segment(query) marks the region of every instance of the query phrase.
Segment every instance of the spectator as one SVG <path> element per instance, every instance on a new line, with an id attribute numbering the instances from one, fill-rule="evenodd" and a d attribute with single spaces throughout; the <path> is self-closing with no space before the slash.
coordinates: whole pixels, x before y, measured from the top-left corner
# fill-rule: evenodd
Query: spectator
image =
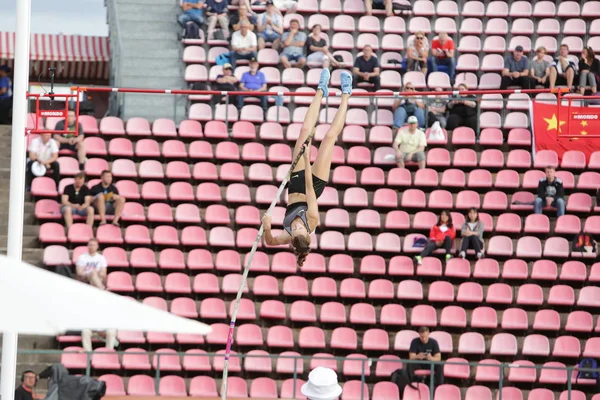
<path id="1" fill-rule="evenodd" d="M 455 61 L 454 56 L 455 48 L 453 39 L 450 38 L 446 32 L 440 32 L 437 39 L 434 39 L 431 44 L 431 49 L 432 57 L 430 57 L 432 68 L 434 72 L 438 72 L 438 65 L 443 65 L 448 67 L 448 74 L 452 83 L 454 82 L 455 76 Z"/>
<path id="2" fill-rule="evenodd" d="M 26 183 L 26 188 L 28 192 L 31 188 L 31 186 L 34 176 L 44 176 L 47 170 L 52 170 L 52 176 L 57 186 L 58 186 L 60 177 L 60 167 L 57 161 L 59 150 L 58 145 L 55 140 L 51 138 L 51 134 L 45 133 L 33 139 L 30 144 L 28 150 L 29 161 L 27 162 Z"/>
<path id="3" fill-rule="evenodd" d="M 249 60 L 257 57 L 257 38 L 255 33 L 250 30 L 250 23 L 245 20 L 240 23 L 240 30 L 233 33 L 231 41 L 230 63 L 235 70 L 236 64 L 238 59 L 242 59 Z"/>
<path id="4" fill-rule="evenodd" d="M 241 29 L 241 23 L 245 20 L 248 24 L 248 29 L 254 33 L 255 29 L 256 19 L 254 15 L 250 13 L 249 8 L 245 5 L 240 5 L 238 8 L 238 12 L 233 14 L 230 19 L 231 28 L 235 33 Z"/>
<path id="5" fill-rule="evenodd" d="M 453 224 L 451 215 L 449 211 L 443 210 L 440 215 L 437 224 L 431 228 L 428 241 L 420 255 L 415 257 L 416 263 L 421 266 L 422 262 L 422 258 L 428 256 L 439 248 L 444 247 L 446 254 L 445 259 L 447 261 L 452 258 L 451 251 L 453 241 L 457 235 Z"/>
<path id="6" fill-rule="evenodd" d="M 569 51 L 568 45 L 562 44 L 559 50 L 559 56 L 555 58 L 550 70 L 550 89 L 554 89 L 555 85 L 567 85 L 568 89 L 572 90 L 575 74 L 575 64 L 568 59 Z"/>
<path id="7" fill-rule="evenodd" d="M 208 27 L 207 31 L 208 35 L 208 40 L 214 40 L 215 28 L 218 21 L 222 31 L 224 40 L 227 40 L 229 36 L 229 31 L 228 4 L 228 0 L 206 0 L 206 14 L 208 18 Z"/>
<path id="8" fill-rule="evenodd" d="M 259 64 L 255 57 L 250 60 L 250 70 L 242 75 L 240 83 L 240 91 L 265 92 L 267 91 L 267 83 L 263 72 L 258 70 Z M 267 96 L 260 96 L 260 103 L 263 110 L 267 111 Z M 245 96 L 237 96 L 237 104 L 239 109 L 243 108 Z"/>
<path id="9" fill-rule="evenodd" d="M 342 393 L 342 388 L 338 383 L 337 373 L 332 369 L 327 367 L 317 366 L 308 374 L 308 381 L 301 386 L 301 394 L 306 398 L 310 400 L 327 400 L 339 398 Z"/>
<path id="10" fill-rule="evenodd" d="M 392 0 L 364 0 L 366 15 L 371 17 L 373 9 L 380 10 L 385 10 L 387 17 L 394 16 Z"/>
<path id="11" fill-rule="evenodd" d="M 183 12 L 179 15 L 178 19 L 178 23 L 183 27 L 189 22 L 195 22 L 199 27 L 204 24 L 203 10 L 205 6 L 204 0 L 181 0 L 180 7 Z"/>
<path id="12" fill-rule="evenodd" d="M 114 216 L 112 221 L 112 225 L 119 226 L 119 221 L 126 201 L 125 198 L 119 195 L 119 191 L 113 183 L 113 176 L 110 170 L 104 170 L 101 175 L 101 182 L 91 188 L 91 194 L 94 198 L 94 204 L 100 218 L 100 225 L 106 224 L 106 214 Z"/>
<path id="13" fill-rule="evenodd" d="M 300 68 L 304 67 L 306 60 L 304 53 L 304 48 L 307 38 L 307 36 L 304 32 L 300 31 L 300 25 L 297 19 L 292 19 L 290 22 L 290 26 L 289 31 L 284 33 L 281 39 L 283 50 L 280 57 L 280 60 L 284 68 L 290 68 L 291 66 L 290 62 L 295 62 L 295 67 Z"/>
<path id="14" fill-rule="evenodd" d="M 394 119 L 393 128 L 396 130 L 403 126 L 409 116 L 415 116 L 417 119 L 419 128 L 425 128 L 424 103 L 418 96 L 407 96 L 407 99 L 397 99 L 392 106 L 392 110 L 394 113 Z M 415 88 L 413 84 L 409 82 L 406 82 L 403 89 L 404 92 L 415 92 Z"/>
<path id="15" fill-rule="evenodd" d="M 223 70 L 222 74 L 217 75 L 216 82 L 216 89 L 219 91 L 237 91 L 239 82 L 238 78 L 234 75 L 232 67 L 230 63 L 224 63 L 223 66 Z M 223 95 L 214 95 L 212 100 L 213 104 L 221 102 Z M 237 96 L 229 96 L 229 103 L 237 105 Z"/>
<path id="16" fill-rule="evenodd" d="M 118 343 L 116 338 L 117 332 L 116 330 L 110 329 L 105 332 L 93 332 L 89 329 L 85 329 L 81 332 L 82 346 L 85 352 L 92 352 L 92 338 L 95 339 L 100 340 L 105 342 L 104 347 L 109 350 L 113 350 Z"/>
<path id="17" fill-rule="evenodd" d="M 93 199 L 90 190 L 85 183 L 85 174 L 82 172 L 75 174 L 74 183 L 66 186 L 61 198 L 61 213 L 63 214 L 66 227 L 69 228 L 73 223 L 73 215 L 76 215 L 86 217 L 86 223 L 92 227 L 94 220 L 94 209 L 91 205 Z"/>
<path id="18" fill-rule="evenodd" d="M 429 48 L 425 44 L 425 36 L 423 32 L 417 32 L 413 41 L 409 43 L 409 46 L 407 52 L 407 71 L 421 71 L 425 75 L 427 75 L 427 62 L 429 54 Z"/>
<path id="19" fill-rule="evenodd" d="M 43 399 L 43 396 L 36 395 L 35 391 L 35 387 L 37 383 L 37 375 L 34 371 L 30 370 L 25 370 L 21 376 L 21 380 L 22 384 L 15 390 L 14 400 L 30 400 Z"/>
<path id="20" fill-rule="evenodd" d="M 409 350 L 409 360 L 441 361 L 441 354 L 438 342 L 434 339 L 430 337 L 430 333 L 429 328 L 423 326 L 419 328 L 419 337 L 412 339 Z M 431 367 L 429 363 L 410 363 L 406 365 L 408 376 L 412 378 L 415 370 L 426 370 L 430 371 Z M 442 364 L 434 364 L 434 374 L 436 382 L 436 385 L 441 385 L 444 381 Z"/>
<path id="21" fill-rule="evenodd" d="M 322 28 L 320 24 L 315 24 L 312 29 L 311 33 L 308 37 L 306 42 L 307 56 L 307 62 L 314 63 L 323 62 L 323 69 L 329 63 L 335 67 L 339 67 L 340 63 L 335 59 L 329 50 L 326 40 L 321 36 Z"/>
<path id="22" fill-rule="evenodd" d="M 59 148 L 68 150 L 72 152 L 76 152 L 79 163 L 80 170 L 83 170 L 86 159 L 86 152 L 84 140 L 84 131 L 80 122 L 77 129 L 77 136 L 73 133 L 61 134 L 55 134 L 54 138 L 59 145 Z M 76 116 L 75 111 L 68 111 L 67 126 L 65 129 L 65 120 L 61 120 L 56 125 L 54 129 L 62 131 L 67 130 L 71 132 L 75 132 Z"/>
<path id="23" fill-rule="evenodd" d="M 373 48 L 369 45 L 365 45 L 363 48 L 363 52 L 362 56 L 357 57 L 354 64 L 352 74 L 353 72 L 353 87 L 356 88 L 358 83 L 363 82 L 367 82 L 373 84 L 373 90 L 376 91 L 380 89 L 380 66 L 377 57 L 373 56 Z"/>
<path id="24" fill-rule="evenodd" d="M 593 49 L 590 47 L 585 47 L 582 52 L 579 64 L 579 90 L 581 95 L 584 95 L 586 86 L 590 86 L 593 94 L 597 93 L 597 85 L 596 76 L 600 74 L 600 61 L 595 56 Z"/>
<path id="25" fill-rule="evenodd" d="M 439 95 L 431 96 L 434 99 L 431 101 L 429 106 L 428 121 L 428 126 L 432 126 L 436 121 L 440 123 L 440 128 L 445 128 L 447 123 L 447 119 L 446 115 L 448 102 L 447 95 L 441 95 L 437 94 Z M 442 92 L 444 88 L 438 87 L 434 90 L 437 92 Z"/>
<path id="26" fill-rule="evenodd" d="M 10 113 L 12 106 L 12 83 L 8 75 L 10 70 L 8 66 L 2 65 L 0 68 L 0 124 L 11 124 Z"/>
<path id="27" fill-rule="evenodd" d="M 446 129 L 453 130 L 459 127 L 468 127 L 476 131 L 477 129 L 477 102 L 475 97 L 467 95 L 465 96 L 454 97 L 448 104 L 449 112 Z M 459 91 L 467 91 L 468 89 L 467 84 L 461 83 L 458 87 Z"/>
<path id="28" fill-rule="evenodd" d="M 427 144 L 425 134 L 422 130 L 417 128 L 417 118 L 411 115 L 408 119 L 409 128 L 403 128 L 398 131 L 394 140 L 393 147 L 396 152 L 396 160 L 399 168 L 404 168 L 405 161 L 417 162 L 419 169 L 425 168 L 425 155 L 424 151 Z"/>
<path id="29" fill-rule="evenodd" d="M 530 73 L 532 82 L 533 82 L 531 86 L 534 87 L 538 85 L 545 87 L 549 87 L 550 64 L 545 58 L 546 52 L 547 52 L 545 47 L 541 46 L 536 51 L 536 57 L 533 58 L 531 62 L 531 68 Z"/>
<path id="30" fill-rule="evenodd" d="M 107 272 L 107 262 L 104 256 L 98 252 L 99 244 L 95 238 L 93 238 L 88 241 L 87 246 L 88 252 L 80 254 L 76 262 L 76 268 L 77 278 L 81 281 L 89 284 L 102 290 L 106 290 Z"/>
<path id="31" fill-rule="evenodd" d="M 258 35 L 258 50 L 265 48 L 265 43 L 272 43 L 272 48 L 276 50 L 279 48 L 281 35 L 283 34 L 283 21 L 281 15 L 277 11 L 272 0 L 268 0 L 266 6 L 266 12 L 257 17 Z"/>
<path id="32" fill-rule="evenodd" d="M 505 57 L 504 67 L 502 71 L 501 89 L 504 90 L 508 88 L 508 86 L 519 86 L 524 89 L 529 89 L 531 85 L 531 81 L 529 78 L 530 67 L 528 58 L 523 54 L 524 48 L 520 45 L 515 48 L 512 55 Z"/>
<path id="33" fill-rule="evenodd" d="M 461 250 L 458 257 L 465 259 L 467 250 L 471 247 L 476 253 L 477 259 L 481 259 L 484 255 L 482 250 L 484 245 L 483 238 L 484 226 L 483 222 L 479 218 L 478 210 L 472 207 L 468 212 L 465 218 L 465 222 L 462 227 L 461 235 L 462 239 Z"/>
<path id="34" fill-rule="evenodd" d="M 534 202 L 534 214 L 542 214 L 542 207 L 556 207 L 557 211 L 557 218 L 565 214 L 565 210 L 564 189 L 562 180 L 555 176 L 556 169 L 552 166 L 547 166 L 545 169 L 546 176 L 539 181 L 537 191 L 537 197 Z"/>

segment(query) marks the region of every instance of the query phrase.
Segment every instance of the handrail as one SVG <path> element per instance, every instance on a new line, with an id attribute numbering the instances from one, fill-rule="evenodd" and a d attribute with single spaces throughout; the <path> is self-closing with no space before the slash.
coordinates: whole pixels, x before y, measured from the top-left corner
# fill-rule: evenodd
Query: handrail
<path id="1" fill-rule="evenodd" d="M 504 369 L 509 368 L 567 371 L 567 384 L 568 396 L 567 400 L 571 400 L 572 384 L 571 376 L 574 369 L 587 372 L 600 372 L 600 369 L 579 368 L 575 366 L 560 367 L 537 365 L 522 365 L 509 362 L 503 362 L 499 364 L 482 362 L 437 361 L 419 360 L 370 358 L 333 356 L 319 357 L 299 355 L 259 354 L 238 353 L 230 355 L 241 360 L 248 358 L 269 358 L 271 362 L 274 359 L 294 359 L 294 370 L 293 374 L 294 384 L 294 397 L 299 373 L 296 371 L 297 365 L 297 360 L 312 360 L 361 361 L 361 370 L 360 379 L 362 385 L 366 384 L 366 376 L 374 362 L 430 365 L 431 374 L 429 378 L 430 396 L 432 400 L 434 393 L 434 366 L 439 365 L 459 365 L 473 367 L 493 367 L 499 370 L 498 384 L 499 388 L 498 400 L 502 400 L 502 389 L 505 376 Z M 91 376 L 91 357 L 96 354 L 108 354 L 121 356 L 125 354 L 132 355 L 146 355 L 152 358 L 152 365 L 156 357 L 156 367 L 152 367 L 155 371 L 155 387 L 157 392 L 162 371 L 160 367 L 162 357 L 220 357 L 224 357 L 224 353 L 205 353 L 201 354 L 180 352 L 170 353 L 151 352 L 99 351 L 90 352 L 57 350 L 49 349 L 45 350 L 37 349 L 18 349 L 18 355 L 51 355 L 74 354 L 86 354 L 86 376 Z M 301 375 L 306 376 L 309 371 L 304 371 Z M 361 389 L 361 398 L 363 392 Z"/>

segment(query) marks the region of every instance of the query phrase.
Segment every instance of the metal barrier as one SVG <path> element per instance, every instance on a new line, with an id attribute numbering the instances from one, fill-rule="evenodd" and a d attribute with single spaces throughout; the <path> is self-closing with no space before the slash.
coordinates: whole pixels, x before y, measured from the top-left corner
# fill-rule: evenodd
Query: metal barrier
<path id="1" fill-rule="evenodd" d="M 497 400 L 502 400 L 502 389 L 504 385 L 505 374 L 504 369 L 509 368 L 544 370 L 566 370 L 567 374 L 566 391 L 568 391 L 567 400 L 571 400 L 572 386 L 573 386 L 572 375 L 573 370 L 584 371 L 600 372 L 600 369 L 578 369 L 574 366 L 558 367 L 551 367 L 539 365 L 528 366 L 511 363 L 458 362 L 398 359 L 394 360 L 377 358 L 341 357 L 324 357 L 281 355 L 276 354 L 260 355 L 238 353 L 231 355 L 231 359 L 237 357 L 241 362 L 247 358 L 269 358 L 271 363 L 273 359 L 290 359 L 294 361 L 294 369 L 292 373 L 294 400 L 299 379 L 303 376 L 307 376 L 309 371 L 300 372 L 296 370 L 298 360 L 306 361 L 315 360 L 355 361 L 361 363 L 361 372 L 360 376 L 361 386 L 361 400 L 364 400 L 364 385 L 367 385 L 367 374 L 374 362 L 411 364 L 428 364 L 430 368 L 429 384 L 430 400 L 433 400 L 435 390 L 434 379 L 434 365 L 467 365 L 471 367 L 487 367 L 498 368 L 498 391 Z M 91 359 L 94 354 L 116 354 L 120 356 L 124 354 L 133 355 L 147 355 L 152 358 L 152 367 L 154 371 L 154 378 L 156 394 L 158 395 L 159 382 L 161 378 L 161 357 L 194 357 L 213 358 L 217 357 L 224 358 L 224 354 L 210 353 L 200 354 L 180 352 L 166 354 L 162 353 L 130 352 L 108 352 L 96 351 L 94 352 L 86 352 L 86 359 L 85 376 L 92 376 L 92 370 Z M 84 354 L 80 352 L 67 352 L 60 350 L 39 350 L 19 350 L 18 355 L 54 355 L 58 356 L 64 354 Z"/>

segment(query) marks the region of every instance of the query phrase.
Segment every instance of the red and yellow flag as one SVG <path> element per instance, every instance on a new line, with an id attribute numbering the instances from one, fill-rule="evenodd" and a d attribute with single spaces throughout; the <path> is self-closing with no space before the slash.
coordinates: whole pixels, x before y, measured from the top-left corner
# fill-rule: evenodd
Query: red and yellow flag
<path id="1" fill-rule="evenodd" d="M 535 150 L 553 150 L 557 153 L 560 161 L 565 151 L 576 150 L 583 152 L 588 160 L 594 151 L 600 151 L 600 108 L 567 106 L 563 105 L 559 107 L 555 104 L 550 104 L 533 101 L 532 116 L 535 144 Z"/>

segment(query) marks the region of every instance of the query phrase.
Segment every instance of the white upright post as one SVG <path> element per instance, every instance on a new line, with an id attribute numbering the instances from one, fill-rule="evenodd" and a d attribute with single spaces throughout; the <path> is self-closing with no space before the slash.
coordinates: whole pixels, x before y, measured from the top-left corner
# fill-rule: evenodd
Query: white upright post
<path id="1" fill-rule="evenodd" d="M 13 116 L 11 151 L 11 165 L 7 255 L 20 262 L 22 258 L 23 225 L 24 213 L 25 159 L 25 136 L 27 105 L 26 93 L 28 89 L 30 47 L 30 22 L 31 0 L 16 0 L 16 41 L 14 71 Z M 0 379 L 0 397 L 4 400 L 14 400 L 18 339 L 16 332 L 3 332 L 2 357 L 2 363 Z"/>

